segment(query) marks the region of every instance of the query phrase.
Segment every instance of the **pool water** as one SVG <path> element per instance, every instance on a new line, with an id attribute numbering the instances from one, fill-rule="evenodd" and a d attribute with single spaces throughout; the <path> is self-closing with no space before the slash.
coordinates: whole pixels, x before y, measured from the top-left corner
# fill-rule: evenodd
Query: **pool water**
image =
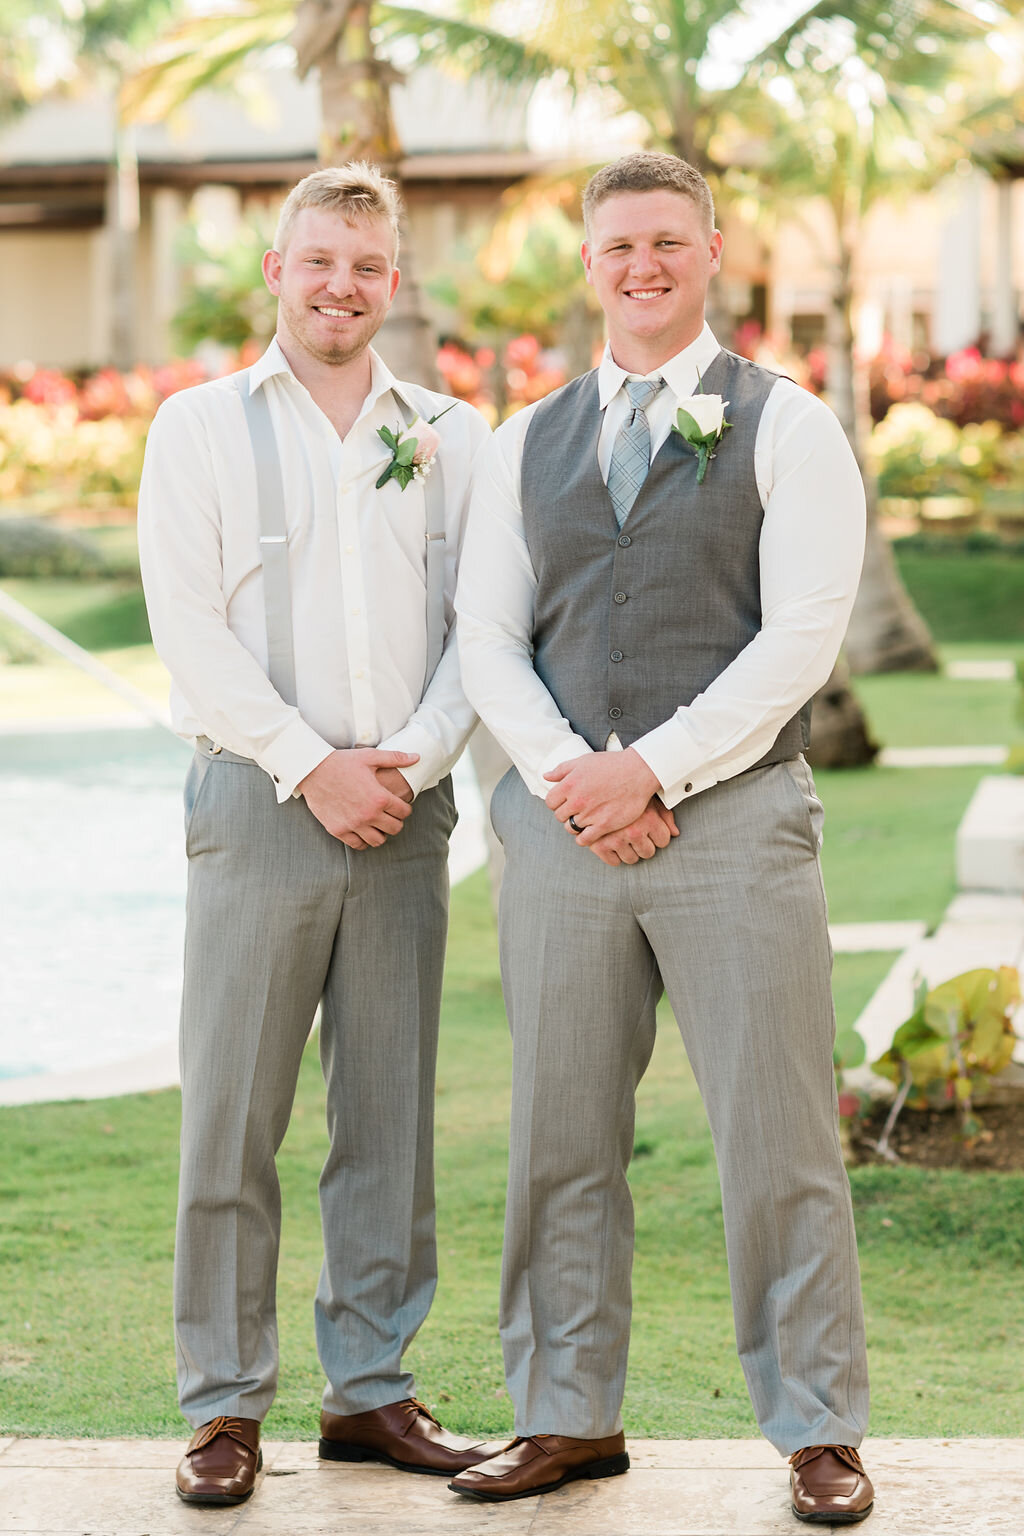
<path id="1" fill-rule="evenodd" d="M 2 735 L 0 745 L 0 1078 L 100 1065 L 136 1054 L 176 1034 L 179 999 L 186 869 L 182 833 L 181 788 L 191 749 L 160 728 Z"/>

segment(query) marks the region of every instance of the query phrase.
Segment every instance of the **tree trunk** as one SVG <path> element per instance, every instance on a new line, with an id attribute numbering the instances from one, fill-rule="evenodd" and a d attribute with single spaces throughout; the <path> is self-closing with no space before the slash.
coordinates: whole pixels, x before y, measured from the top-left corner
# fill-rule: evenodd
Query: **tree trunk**
<path id="1" fill-rule="evenodd" d="M 133 127 L 118 121 L 115 131 L 115 159 L 110 171 L 106 216 L 111 255 L 110 268 L 111 282 L 110 363 L 121 372 L 130 371 L 137 363 L 135 263 L 140 216 L 138 169 Z"/>
<path id="2" fill-rule="evenodd" d="M 391 107 L 390 90 L 402 77 L 396 69 L 376 55 L 370 30 L 370 4 L 356 3 L 346 8 L 337 37 L 317 56 L 321 103 L 320 164 L 339 165 L 355 160 L 367 160 L 397 180 L 401 154 Z M 403 276 L 399 289 L 380 336 L 387 363 L 397 377 L 436 388 L 438 383 L 434 332 L 423 310 L 422 295 L 416 277 L 412 242 L 407 218 L 403 219 L 399 265 Z M 335 9 L 334 0 L 309 11 L 310 32 L 324 14 Z"/>
<path id="3" fill-rule="evenodd" d="M 890 545 L 879 529 L 870 498 L 864 568 L 845 643 L 847 661 L 855 674 L 901 671 L 937 671 L 938 663 L 929 631 L 911 601 L 900 579 Z"/>
<path id="4" fill-rule="evenodd" d="M 380 333 L 381 350 L 396 377 L 436 389 L 440 383 L 436 362 L 436 341 L 433 328 L 423 309 L 422 294 L 416 278 L 409 222 L 407 216 L 402 222 L 402 240 L 399 263 L 402 276 L 397 294 Z"/>
<path id="5" fill-rule="evenodd" d="M 879 749 L 870 736 L 867 722 L 859 702 L 849 686 L 849 672 L 844 660 L 840 657 L 827 683 L 814 695 L 811 728 L 811 743 L 806 757 L 813 767 L 842 768 L 867 766 L 872 763 Z"/>
<path id="6" fill-rule="evenodd" d="M 901 583 L 891 548 L 878 526 L 876 484 L 863 459 L 861 423 L 869 420 L 866 404 L 866 379 L 856 365 L 852 321 L 851 257 L 841 241 L 842 254 L 827 322 L 828 382 L 830 402 L 847 435 L 864 479 L 867 504 L 866 548 L 864 566 L 845 645 L 847 663 L 853 673 L 900 671 L 935 671 L 939 666 L 929 631 Z"/>

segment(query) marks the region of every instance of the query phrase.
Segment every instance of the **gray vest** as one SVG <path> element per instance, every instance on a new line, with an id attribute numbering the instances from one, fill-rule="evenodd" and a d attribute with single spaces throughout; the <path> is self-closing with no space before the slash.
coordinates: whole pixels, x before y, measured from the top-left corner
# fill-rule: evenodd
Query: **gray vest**
<path id="1" fill-rule="evenodd" d="M 527 430 L 523 452 L 521 486 L 525 534 L 537 581 L 534 626 L 534 667 L 575 732 L 600 751 L 613 729 L 625 747 L 668 719 L 710 685 L 756 635 L 761 627 L 759 544 L 763 512 L 754 474 L 754 446 L 760 415 L 777 376 L 729 352 L 720 352 L 703 375 L 703 389 L 727 399 L 728 429 L 700 487 L 696 484 L 697 455 L 673 432 L 659 450 L 621 532 L 598 465 L 597 444 L 602 421 L 596 371 L 573 381 L 540 403 Z M 756 766 L 793 758 L 807 745 L 810 709 L 808 704 L 784 728 Z"/>

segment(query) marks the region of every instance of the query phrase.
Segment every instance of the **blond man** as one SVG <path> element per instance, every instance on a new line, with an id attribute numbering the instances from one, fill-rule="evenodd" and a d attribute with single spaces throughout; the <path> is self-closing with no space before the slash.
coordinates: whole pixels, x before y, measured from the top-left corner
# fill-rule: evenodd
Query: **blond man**
<path id="1" fill-rule="evenodd" d="M 381 1459 L 404 1470 L 448 1475 L 480 1459 L 472 1442 L 448 1435 L 418 1401 L 401 1356 L 428 1311 L 436 1283 L 432 1149 L 434 1070 L 447 913 L 447 844 L 455 819 L 449 771 L 475 721 L 460 685 L 451 608 L 472 455 L 487 429 L 473 408 L 395 379 L 371 344 L 399 287 L 397 189 L 372 167 L 356 163 L 307 176 L 288 196 L 262 274 L 279 303 L 276 337 L 251 370 L 176 394 L 161 407 L 149 436 L 140 502 L 140 550 L 154 641 L 172 676 L 175 729 L 197 744 L 185 791 L 189 878 L 181 1042 L 183 1126 L 175 1273 L 175 1322 L 181 1409 L 196 1431 L 176 1473 L 177 1492 L 190 1503 L 235 1504 L 252 1494 L 260 1464 L 259 1427 L 275 1395 L 278 1361 L 275 1295 L 281 1204 L 275 1157 L 288 1123 L 303 1049 L 319 1005 L 330 1147 L 319 1184 L 325 1256 L 315 1302 L 316 1339 L 326 1379 L 319 1454 L 333 1460 Z"/>

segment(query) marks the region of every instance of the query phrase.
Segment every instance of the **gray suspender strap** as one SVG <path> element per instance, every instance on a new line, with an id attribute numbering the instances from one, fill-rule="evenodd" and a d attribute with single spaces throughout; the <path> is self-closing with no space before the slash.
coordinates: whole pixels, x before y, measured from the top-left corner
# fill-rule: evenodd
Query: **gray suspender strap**
<path id="1" fill-rule="evenodd" d="M 266 395 L 262 388 L 250 393 L 248 369 L 235 376 L 250 437 L 256 469 L 260 555 L 263 569 L 270 681 L 287 704 L 296 704 L 295 667 L 284 494 L 279 457 Z M 444 595 L 445 555 L 444 491 L 443 470 L 438 456 L 424 484 L 426 557 L 426 662 L 423 689 L 424 693 L 441 658 L 446 629 Z M 413 405 L 395 393 L 406 425 L 410 426 L 418 414 Z"/>
<path id="2" fill-rule="evenodd" d="M 425 502 L 426 576 L 426 663 L 423 689 L 424 694 L 441 658 L 446 631 L 444 590 L 446 539 L 444 514 L 445 504 L 443 467 L 438 453 L 423 485 Z M 408 428 L 419 414 L 407 399 L 393 390 Z"/>
<path id="3" fill-rule="evenodd" d="M 256 474 L 260 555 L 263 573 L 268 651 L 268 672 L 271 683 L 287 704 L 295 706 L 297 700 L 285 504 L 281 467 L 266 395 L 262 387 L 250 393 L 249 369 L 235 376 L 253 449 Z"/>

